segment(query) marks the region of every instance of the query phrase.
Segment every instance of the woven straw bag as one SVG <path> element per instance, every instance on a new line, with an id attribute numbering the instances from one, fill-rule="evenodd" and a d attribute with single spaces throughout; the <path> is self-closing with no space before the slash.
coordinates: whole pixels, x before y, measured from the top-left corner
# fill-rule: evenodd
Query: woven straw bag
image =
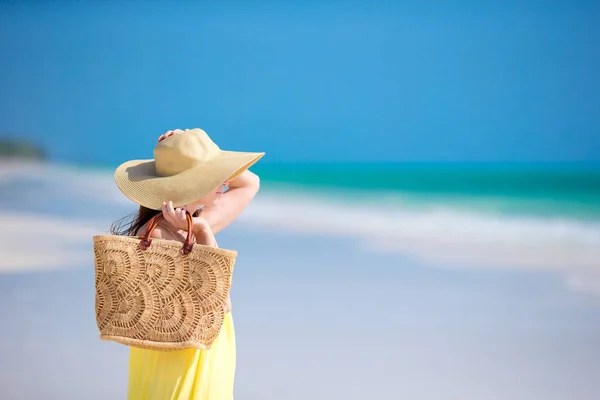
<path id="1" fill-rule="evenodd" d="M 188 234 L 185 244 L 174 240 L 150 239 L 152 233 L 162 218 L 161 212 L 149 222 L 145 237 L 134 237 L 114 235 L 93 236 L 94 247 L 96 296 L 95 301 L 96 319 L 101 339 L 113 341 L 130 346 L 148 349 L 168 351 L 189 348 L 208 349 L 220 332 L 224 319 L 224 305 L 228 296 L 237 252 L 192 243 L 192 216 L 187 212 Z"/>

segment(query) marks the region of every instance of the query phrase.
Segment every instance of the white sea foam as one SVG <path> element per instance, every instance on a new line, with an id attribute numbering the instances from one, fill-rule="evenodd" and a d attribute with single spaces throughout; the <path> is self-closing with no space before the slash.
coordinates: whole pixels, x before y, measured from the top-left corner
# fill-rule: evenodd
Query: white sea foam
<path id="1" fill-rule="evenodd" d="M 435 265 L 465 268 L 526 268 L 564 270 L 568 272 L 569 287 L 598 293 L 596 279 L 600 276 L 600 222 L 564 218 L 558 219 L 460 211 L 441 204 L 437 208 L 406 209 L 400 204 L 394 206 L 387 203 L 378 208 L 371 203 L 366 207 L 356 203 L 346 203 L 324 198 L 318 192 L 310 193 L 270 192 L 267 187 L 239 218 L 240 223 L 252 226 L 292 232 L 351 238 L 368 251 L 388 252 L 408 255 Z M 128 202 L 117 190 L 109 173 L 90 172 L 44 166 L 34 166 L 27 168 L 0 168 L 0 183 L 29 176 L 56 181 L 63 196 L 100 199 L 109 207 L 121 207 Z M 1 215 L 0 223 L 5 227 L 19 221 Z M 81 227 L 72 226 L 77 235 L 61 237 L 66 242 L 82 234 Z M 7 270 L 9 262 L 17 269 L 18 261 L 13 256 L 1 269 Z M 24 257 L 20 262 L 30 266 L 35 264 Z M 5 246 L 0 249 L 0 254 L 6 254 L 10 249 Z M 45 221 L 50 225 L 56 221 Z M 57 258 L 55 264 L 63 262 Z M 88 237 L 93 233 L 86 230 Z"/>
<path id="2" fill-rule="evenodd" d="M 600 267 L 600 222 L 587 222 L 565 219 L 553 219 L 537 217 L 516 217 L 462 212 L 442 208 L 405 211 L 400 208 L 389 207 L 377 209 L 317 200 L 306 194 L 293 196 L 287 195 L 260 196 L 241 217 L 241 221 L 251 224 L 285 230 L 350 237 L 356 238 L 370 250 L 405 253 L 440 264 L 483 267 L 545 268 L 585 269 Z"/>

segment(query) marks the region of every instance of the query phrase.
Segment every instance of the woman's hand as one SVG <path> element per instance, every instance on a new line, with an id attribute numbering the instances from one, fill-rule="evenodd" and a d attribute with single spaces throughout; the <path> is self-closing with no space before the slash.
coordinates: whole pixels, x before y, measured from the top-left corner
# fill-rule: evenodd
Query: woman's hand
<path id="1" fill-rule="evenodd" d="M 227 313 L 231 311 L 232 309 L 232 307 L 231 298 L 229 294 L 228 297 L 224 305 L 224 312 Z"/>
<path id="2" fill-rule="evenodd" d="M 164 217 L 167 222 L 177 229 L 188 231 L 188 223 L 186 214 L 186 210 L 183 208 L 174 208 L 172 201 L 167 202 L 169 203 L 163 202 L 162 208 L 162 212 Z M 206 230 L 211 228 L 209 224 L 201 215 L 202 211 L 201 209 L 199 212 L 200 215 L 192 218 L 193 222 L 193 232 Z"/>
<path id="3" fill-rule="evenodd" d="M 158 138 L 158 142 L 160 142 L 165 139 L 169 137 L 174 135 L 183 133 L 185 131 L 180 129 L 176 129 L 174 130 L 170 130 L 163 134 Z"/>

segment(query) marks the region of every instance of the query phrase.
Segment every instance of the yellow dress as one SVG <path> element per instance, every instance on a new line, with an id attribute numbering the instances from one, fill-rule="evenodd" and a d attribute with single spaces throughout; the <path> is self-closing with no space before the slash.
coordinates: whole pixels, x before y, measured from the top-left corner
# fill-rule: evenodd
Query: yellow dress
<path id="1" fill-rule="evenodd" d="M 130 350 L 129 367 L 128 400 L 232 400 L 236 362 L 235 332 L 232 316 L 230 312 L 225 315 L 224 323 L 218 336 L 209 350 L 190 349 L 170 352 L 147 350 L 132 347 Z"/>

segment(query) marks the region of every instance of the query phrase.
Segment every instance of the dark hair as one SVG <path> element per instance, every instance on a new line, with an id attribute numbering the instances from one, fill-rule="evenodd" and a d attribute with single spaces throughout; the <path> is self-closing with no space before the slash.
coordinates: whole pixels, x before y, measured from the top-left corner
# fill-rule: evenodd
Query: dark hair
<path id="1" fill-rule="evenodd" d="M 152 218 L 163 211 L 161 210 L 156 210 L 141 206 L 136 214 L 131 214 L 120 219 L 111 224 L 110 233 L 114 235 L 136 236 L 138 231 Z M 200 215 L 199 210 L 192 214 L 196 217 Z"/>
<path id="2" fill-rule="evenodd" d="M 135 236 L 140 229 L 154 216 L 161 212 L 161 210 L 155 210 L 141 206 L 140 207 L 137 213 L 126 216 L 116 221 L 111 225 L 110 232 L 115 235 Z"/>

